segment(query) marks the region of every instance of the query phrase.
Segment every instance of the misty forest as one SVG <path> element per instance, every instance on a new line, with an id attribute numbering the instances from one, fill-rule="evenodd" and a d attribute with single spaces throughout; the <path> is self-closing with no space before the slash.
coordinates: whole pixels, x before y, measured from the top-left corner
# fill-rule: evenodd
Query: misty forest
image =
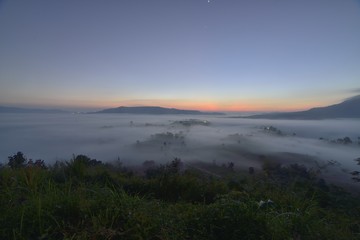
<path id="1" fill-rule="evenodd" d="M 232 115 L 153 115 L 131 114 L 3 113 L 1 120 L 1 143 L 0 152 L 2 160 L 0 180 L 1 188 L 1 220 L 0 239 L 263 239 L 355 239 L 359 237 L 360 227 L 359 223 L 360 205 L 359 199 L 360 163 L 360 126 L 357 119 L 311 120 L 275 120 L 240 118 Z"/>

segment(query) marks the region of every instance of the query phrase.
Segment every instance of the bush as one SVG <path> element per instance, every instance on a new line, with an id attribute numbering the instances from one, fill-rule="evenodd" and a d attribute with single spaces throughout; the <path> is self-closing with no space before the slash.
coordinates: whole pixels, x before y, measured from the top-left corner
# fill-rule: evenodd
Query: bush
<path id="1" fill-rule="evenodd" d="M 8 165 L 13 169 L 21 168 L 25 166 L 26 159 L 23 153 L 19 151 L 17 154 L 8 157 Z"/>
<path id="2" fill-rule="evenodd" d="M 91 159 L 83 155 L 79 155 L 67 163 L 59 162 L 47 169 L 34 167 L 20 168 L 0 168 L 0 239 L 357 239 L 360 233 L 359 221 L 360 211 L 359 199 L 341 189 L 330 186 L 313 176 L 309 170 L 300 165 L 292 165 L 285 167 L 269 164 L 266 168 L 269 175 L 259 173 L 251 175 L 230 171 L 229 176 L 215 177 L 192 170 L 183 170 L 178 160 L 163 166 L 158 173 L 150 178 L 128 174 L 107 165 L 90 165 Z"/>

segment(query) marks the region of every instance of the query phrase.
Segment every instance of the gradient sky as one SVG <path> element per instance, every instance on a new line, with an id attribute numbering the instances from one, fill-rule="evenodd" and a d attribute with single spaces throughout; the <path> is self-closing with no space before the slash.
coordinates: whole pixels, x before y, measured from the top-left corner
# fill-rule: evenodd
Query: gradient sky
<path id="1" fill-rule="evenodd" d="M 343 99 L 360 93 L 360 1 L 350 0 L 129 0 L 47 0 L 37 1 L 0 0 L 0 105 L 73 109 L 116 107 L 122 105 L 130 106 L 149 105 L 205 110 L 240 111 L 296 110 L 336 103 Z"/>

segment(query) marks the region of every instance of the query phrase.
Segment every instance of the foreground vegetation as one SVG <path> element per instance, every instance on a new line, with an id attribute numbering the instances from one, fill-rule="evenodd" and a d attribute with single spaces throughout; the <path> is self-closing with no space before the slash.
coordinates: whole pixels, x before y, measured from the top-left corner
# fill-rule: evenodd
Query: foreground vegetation
<path id="1" fill-rule="evenodd" d="M 191 167 L 184 168 L 181 160 L 175 159 L 165 165 L 156 165 L 152 162 L 145 162 L 142 171 L 135 173 L 126 169 L 119 163 L 105 164 L 82 155 L 77 156 L 67 162 L 58 162 L 52 166 L 46 166 L 43 161 L 27 161 L 22 153 L 9 157 L 8 165 L 0 168 L 0 239 L 297 239 L 360 239 L 360 205 L 359 198 L 348 193 L 337 187 L 328 185 L 305 167 L 297 165 L 285 167 L 266 162 L 261 173 L 234 171 L 233 164 L 228 166 L 211 166 L 211 171 L 220 173 L 215 175 L 201 172 Z"/>

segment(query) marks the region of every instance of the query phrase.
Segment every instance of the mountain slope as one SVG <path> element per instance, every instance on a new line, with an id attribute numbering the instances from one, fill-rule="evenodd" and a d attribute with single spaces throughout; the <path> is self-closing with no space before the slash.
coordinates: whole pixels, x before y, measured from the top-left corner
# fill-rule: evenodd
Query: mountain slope
<path id="1" fill-rule="evenodd" d="M 146 107 L 148 106 L 142 107 L 128 107 L 120 106 L 122 107 L 106 109 L 93 113 L 118 113 L 139 114 L 181 114 L 202 115 L 222 115 L 222 113 L 214 112 L 204 112 L 193 110 L 182 110 L 173 108 L 153 107 Z"/>
<path id="2" fill-rule="evenodd" d="M 313 108 L 305 111 L 294 112 L 280 113 L 271 113 L 267 114 L 255 115 L 247 117 L 248 118 L 276 119 L 314 119 L 349 118 L 360 118 L 360 95 L 358 95 L 342 102 L 338 104 L 322 107 Z"/>

